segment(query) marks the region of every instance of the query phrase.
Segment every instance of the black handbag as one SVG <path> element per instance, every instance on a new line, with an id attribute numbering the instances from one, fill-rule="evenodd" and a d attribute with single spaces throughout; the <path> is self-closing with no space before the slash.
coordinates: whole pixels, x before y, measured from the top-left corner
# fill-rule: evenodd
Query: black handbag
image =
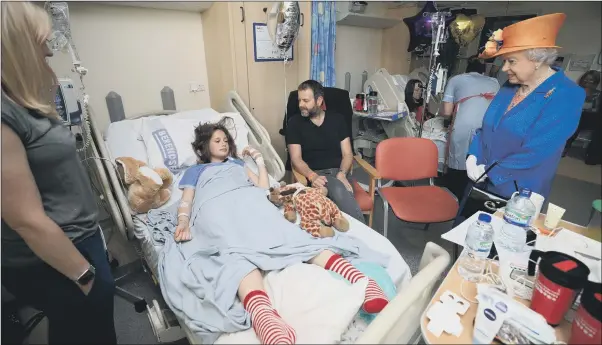
<path id="1" fill-rule="evenodd" d="M 487 190 L 487 181 L 481 183 L 473 182 L 469 184 L 460 203 L 458 212 L 454 223 L 454 227 L 458 225 L 468 218 L 479 211 L 494 214 L 499 209 L 506 206 L 508 200 L 504 197 Z M 476 180 L 478 181 L 499 163 L 495 162 Z"/>

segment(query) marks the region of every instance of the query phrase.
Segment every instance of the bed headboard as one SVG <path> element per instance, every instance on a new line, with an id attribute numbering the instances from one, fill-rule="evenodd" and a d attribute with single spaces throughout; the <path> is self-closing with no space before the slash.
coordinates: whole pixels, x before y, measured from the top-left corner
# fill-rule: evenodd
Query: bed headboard
<path id="1" fill-rule="evenodd" d="M 249 129 L 249 144 L 262 152 L 266 163 L 266 167 L 271 176 L 279 182 L 284 176 L 285 172 L 284 165 L 280 157 L 271 144 L 271 140 L 268 132 L 254 117 L 239 95 L 234 91 L 229 91 L 226 98 L 226 103 L 223 108 L 228 112 L 235 112 L 240 114 L 245 121 Z M 122 97 L 117 93 L 113 91 L 109 92 L 105 98 L 111 124 L 127 119 L 134 119 L 148 116 L 165 115 L 170 115 L 178 112 L 176 106 L 174 90 L 166 85 L 160 92 L 160 96 L 162 101 L 163 109 L 159 110 L 135 115 L 135 116 L 126 117 L 123 105 Z"/>

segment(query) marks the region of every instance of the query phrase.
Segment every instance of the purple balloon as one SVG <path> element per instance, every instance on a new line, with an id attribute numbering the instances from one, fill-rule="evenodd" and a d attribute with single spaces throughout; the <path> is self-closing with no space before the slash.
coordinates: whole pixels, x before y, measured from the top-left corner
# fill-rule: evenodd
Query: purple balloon
<path id="1" fill-rule="evenodd" d="M 432 37 L 433 36 L 432 27 L 433 21 L 431 15 L 434 13 L 439 12 L 434 2 L 432 1 L 428 1 L 420 12 L 414 16 L 402 19 L 407 26 L 410 32 L 410 42 L 407 51 L 409 52 L 425 50 L 431 43 Z M 455 17 L 450 15 L 445 18 L 445 22 L 446 28 L 452 22 Z"/>

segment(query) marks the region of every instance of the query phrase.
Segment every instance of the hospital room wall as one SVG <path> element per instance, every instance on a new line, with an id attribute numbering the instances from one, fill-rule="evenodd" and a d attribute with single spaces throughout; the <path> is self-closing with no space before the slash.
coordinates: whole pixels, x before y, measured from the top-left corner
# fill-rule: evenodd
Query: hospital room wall
<path id="1" fill-rule="evenodd" d="M 409 43 L 409 31 L 405 23 L 401 21 L 392 28 L 380 29 L 342 25 L 337 25 L 336 38 L 335 65 L 336 87 L 345 88 L 345 74 L 350 71 L 351 77 L 350 97 L 354 98 L 355 94 L 362 92 L 361 83 L 363 71 L 367 71 L 369 76 L 381 68 L 385 68 L 391 74 L 408 74 L 410 70 L 410 61 L 411 55 L 406 51 Z M 419 9 L 415 6 L 386 9 L 386 17 L 400 19 L 415 15 Z"/>
<path id="2" fill-rule="evenodd" d="M 562 47 L 559 51 L 559 55 L 565 57 L 565 62 L 572 54 L 581 55 L 596 55 L 590 69 L 600 70 L 602 66 L 597 63 L 597 58 L 601 51 L 602 33 L 600 29 L 602 22 L 600 14 L 602 10 L 602 3 L 598 1 L 594 2 L 568 2 L 564 1 L 554 2 L 501 2 L 472 3 L 466 8 L 475 8 L 478 12 L 486 17 L 523 15 L 524 14 L 532 14 L 541 15 L 560 12 L 568 15 L 557 37 L 557 44 Z M 466 48 L 465 52 L 460 54 L 464 57 L 468 57 L 479 52 L 479 37 Z M 428 65 L 428 59 L 413 59 L 412 68 Z M 583 73 L 578 71 L 565 71 L 566 75 L 576 81 Z M 466 60 L 460 60 L 458 71 L 463 71 L 466 66 Z"/>
<path id="3" fill-rule="evenodd" d="M 601 50 L 602 34 L 600 28 L 602 24 L 602 3 L 598 1 L 587 2 L 583 1 L 569 2 L 565 1 L 551 2 L 517 2 L 508 3 L 502 2 L 479 3 L 478 11 L 487 17 L 509 15 L 532 14 L 542 15 L 561 12 L 568 15 L 558 35 L 556 43 L 562 47 L 559 51 L 559 55 L 567 57 L 571 54 L 580 55 L 595 55 L 591 68 L 600 70 L 602 66 L 596 63 L 596 59 Z M 578 71 L 566 71 L 566 75 L 576 81 L 583 73 Z M 479 44 L 471 45 L 472 50 L 466 52 L 468 54 L 476 54 Z"/>
<path id="4" fill-rule="evenodd" d="M 215 2 L 210 9 L 202 13 L 206 57 L 211 98 L 211 107 L 223 112 L 226 93 L 231 90 L 237 91 L 253 115 L 268 131 L 273 147 L 284 161 L 286 155 L 284 139 L 279 133 L 284 116 L 288 93 L 296 88 L 299 83 L 309 78 L 311 30 L 310 32 L 311 2 L 299 2 L 300 8 L 304 16 L 304 24 L 300 29 L 299 35 L 295 43 L 293 60 L 284 65 L 283 61 L 269 62 L 254 62 L 253 23 L 266 23 L 266 15 L 262 8 L 270 9 L 273 2 Z"/>
<path id="5" fill-rule="evenodd" d="M 207 86 L 207 69 L 205 59 L 201 13 L 107 5 L 77 2 L 69 2 L 72 35 L 83 65 L 90 71 L 84 80 L 99 128 L 103 131 L 110 123 L 105 98 L 110 91 L 114 91 L 121 95 L 125 112 L 127 117 L 146 112 L 162 109 L 160 90 L 167 85 L 174 90 L 176 105 L 179 110 L 199 109 L 210 106 L 209 90 L 192 94 L 189 90 L 189 82 L 195 82 Z M 71 71 L 72 66 L 69 54 L 56 52 L 49 62 L 59 77 L 70 77 L 79 86 L 79 80 L 76 74 Z"/>
<path id="6" fill-rule="evenodd" d="M 345 75 L 348 71 L 351 74 L 350 97 L 355 98 L 355 94 L 363 92 L 361 83 L 363 71 L 367 71 L 369 76 L 375 73 L 381 66 L 381 53 L 383 30 L 353 26 L 337 25 L 336 30 L 335 71 L 335 84 L 337 88 L 345 89 Z"/>

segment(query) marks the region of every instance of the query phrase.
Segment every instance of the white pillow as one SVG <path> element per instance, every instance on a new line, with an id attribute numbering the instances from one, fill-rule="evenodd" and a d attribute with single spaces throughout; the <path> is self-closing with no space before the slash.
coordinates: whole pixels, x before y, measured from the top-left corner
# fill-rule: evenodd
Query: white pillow
<path id="1" fill-rule="evenodd" d="M 142 136 L 146 149 L 149 165 L 153 167 L 166 167 L 175 174 L 185 168 L 196 164 L 197 158 L 192 148 L 191 144 L 194 140 L 194 130 L 201 123 L 218 121 L 228 114 L 217 114 L 204 117 L 201 121 L 191 118 L 165 117 L 150 119 L 143 119 L 142 126 Z M 237 146 L 238 154 L 248 145 L 248 132 L 246 125 L 235 122 L 231 135 L 236 136 L 234 140 Z"/>
<path id="2" fill-rule="evenodd" d="M 339 344 L 342 336 L 360 309 L 364 299 L 364 293 L 368 280 L 362 280 L 352 285 L 348 284 L 342 280 L 334 278 L 328 271 L 315 265 L 307 264 L 297 264 L 280 271 L 271 271 L 264 279 L 265 289 L 274 307 L 285 321 L 296 330 L 297 338 L 296 344 Z M 245 331 L 221 335 L 215 344 L 261 344 L 254 331 L 251 327 Z"/>

